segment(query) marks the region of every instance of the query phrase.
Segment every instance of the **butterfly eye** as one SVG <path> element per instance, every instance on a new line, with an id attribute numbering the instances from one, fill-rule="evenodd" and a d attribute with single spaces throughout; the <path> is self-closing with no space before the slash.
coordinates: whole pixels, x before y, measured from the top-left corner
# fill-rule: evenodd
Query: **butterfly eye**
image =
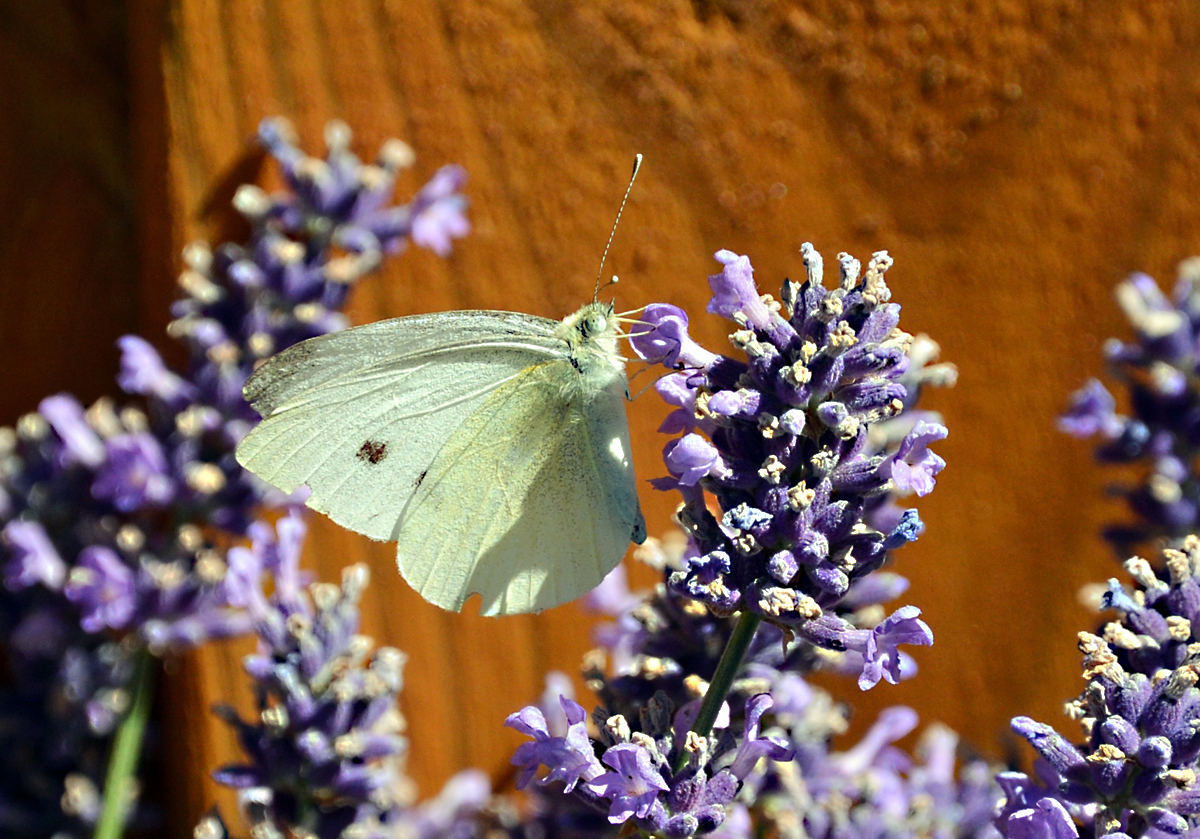
<path id="1" fill-rule="evenodd" d="M 584 337 L 589 337 L 596 334 L 602 333 L 607 327 L 607 322 L 605 317 L 597 313 L 592 313 L 587 315 L 583 322 L 581 331 Z"/>

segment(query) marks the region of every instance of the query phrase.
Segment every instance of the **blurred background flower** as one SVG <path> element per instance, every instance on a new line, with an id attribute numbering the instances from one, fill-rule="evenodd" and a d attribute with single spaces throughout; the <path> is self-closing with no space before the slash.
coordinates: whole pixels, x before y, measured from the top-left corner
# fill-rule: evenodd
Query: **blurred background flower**
<path id="1" fill-rule="evenodd" d="M 232 453 L 254 419 L 240 392 L 255 363 L 292 343 L 345 326 L 340 310 L 350 284 L 378 266 L 383 252 L 397 252 L 419 223 L 427 243 L 444 251 L 452 237 L 466 234 L 461 168 L 447 166 L 408 206 L 390 206 L 395 171 L 412 157 L 397 140 L 385 145 L 378 166 L 364 165 L 346 149 L 350 131 L 340 122 L 328 126 L 329 163 L 306 156 L 290 143 L 291 128 L 282 120 L 266 120 L 258 137 L 278 160 L 293 191 L 272 198 L 255 186 L 242 187 L 233 202 L 254 226 L 247 244 L 190 245 L 168 333 L 184 343 L 189 359 L 184 375 L 171 372 L 147 340 L 123 336 L 119 383 L 126 394 L 144 399 L 123 406 L 102 398 L 86 409 L 68 393 L 47 397 L 13 429 L 0 429 L 0 521 L 0 557 L 5 583 L 0 609 L 12 685 L 2 702 L 10 714 L 0 722 L 0 743 L 24 759 L 0 790 L 0 827 L 11 835 L 88 834 L 102 816 L 105 797 L 120 791 L 132 767 L 115 768 L 110 740 L 127 715 L 142 714 L 154 670 L 143 657 L 171 655 L 214 639 L 247 634 L 261 619 L 227 555 L 232 539 L 264 526 L 251 520 L 263 507 L 296 504 L 241 469 Z M 357 245 L 352 256 L 333 253 L 351 240 Z"/>

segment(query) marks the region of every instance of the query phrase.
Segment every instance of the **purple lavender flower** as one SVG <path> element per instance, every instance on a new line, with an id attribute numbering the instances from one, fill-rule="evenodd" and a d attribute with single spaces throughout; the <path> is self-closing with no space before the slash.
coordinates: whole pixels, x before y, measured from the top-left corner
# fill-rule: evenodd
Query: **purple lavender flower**
<path id="1" fill-rule="evenodd" d="M 1007 836 L 1011 839 L 1073 839 L 1080 835 L 1066 810 L 1056 799 L 1044 798 L 1037 801 L 1032 807 L 1020 810 L 1012 814 L 1007 821 Z"/>
<path id="2" fill-rule="evenodd" d="M 1200 310 L 1195 290 L 1200 279 L 1200 260 L 1183 262 L 1172 301 L 1145 274 L 1135 274 L 1117 288 L 1117 299 L 1137 333 L 1135 342 L 1110 341 L 1105 351 L 1112 370 L 1129 390 L 1133 416 L 1116 414 L 1113 394 L 1093 379 L 1072 397 L 1071 409 L 1060 419 L 1060 428 L 1078 437 L 1100 437 L 1099 460 L 1145 463 L 1146 479 L 1122 492 L 1137 518 L 1132 523 L 1108 529 L 1107 536 L 1123 554 L 1154 536 L 1167 545 L 1154 564 L 1136 556 L 1123 563 L 1135 584 L 1130 590 L 1113 578 L 1099 603 L 1118 615 L 1097 633 L 1079 633 L 1086 688 L 1067 708 L 1068 715 L 1082 724 L 1082 740 L 1074 743 L 1049 726 L 1021 716 L 1011 726 L 1039 753 L 1032 775 L 1011 771 L 998 777 L 1007 795 L 994 823 L 1007 836 L 1073 837 L 1078 836 L 1164 837 L 1190 834 L 1200 828 L 1200 796 L 1192 789 L 1200 751 L 1195 721 L 1200 711 L 1192 627 L 1200 615 L 1200 536 L 1196 535 L 1200 492 L 1194 469 L 1200 399 L 1193 385 Z"/>
<path id="3" fill-rule="evenodd" d="M 782 738 L 767 736 L 760 736 L 760 725 L 763 714 L 771 708 L 774 703 L 770 694 L 762 693 L 754 696 L 746 703 L 745 718 L 745 730 L 733 762 L 727 769 L 739 780 L 744 780 L 750 772 L 763 758 L 783 762 L 790 761 L 794 755 L 794 751 Z"/>
<path id="4" fill-rule="evenodd" d="M 648 330 L 644 329 L 638 332 L 639 352 L 645 358 L 672 368 L 683 367 L 701 369 L 711 365 L 717 357 L 693 341 L 687 333 L 688 321 L 686 313 L 673 306 L 658 303 L 647 306 L 640 320 L 653 328 Z"/>
<path id="5" fill-rule="evenodd" d="M 222 716 L 237 728 L 249 762 L 223 768 L 214 774 L 219 782 L 237 789 L 245 813 L 257 831 L 274 830 L 285 836 L 292 831 L 333 839 L 352 825 L 364 836 L 384 836 L 389 816 L 402 802 L 395 798 L 406 743 L 396 701 L 402 686 L 403 655 L 390 647 L 370 651 L 370 641 L 357 633 L 359 618 L 358 601 L 368 579 L 365 565 L 347 567 L 341 587 L 319 583 L 304 591 L 298 565 L 302 520 L 293 512 L 278 539 L 263 531 L 241 560 L 257 563 L 257 575 L 243 567 L 240 574 L 243 585 L 261 587 L 268 575 L 274 582 L 275 594 L 269 598 L 260 589 L 253 598 L 243 592 L 242 601 L 253 603 L 260 649 L 244 663 L 254 680 L 260 715 L 256 721 L 242 721 L 232 709 L 221 709 Z"/>
<path id="6" fill-rule="evenodd" d="M 896 452 L 887 459 L 881 467 L 881 472 L 891 478 L 897 490 L 914 492 L 921 497 L 933 490 L 936 476 L 945 467 L 945 461 L 927 448 L 929 444 L 946 437 L 948 432 L 944 426 L 919 420 L 901 442 Z"/>
<path id="7" fill-rule="evenodd" d="M 166 457 L 158 440 L 150 434 L 144 433 L 119 434 L 106 441 L 107 459 L 100 467 L 92 486 L 92 495 L 98 500 L 108 500 L 121 513 L 132 513 L 145 506 L 163 507 L 172 501 L 175 493 L 175 486 Z"/>
<path id="8" fill-rule="evenodd" d="M 478 835 L 481 827 L 487 828 L 485 808 L 493 802 L 491 784 L 486 774 L 479 770 L 470 769 L 460 771 L 449 779 L 437 796 L 393 815 L 388 826 L 396 825 L 395 835 L 409 836 L 413 839 L 470 839 Z"/>
<path id="9" fill-rule="evenodd" d="M 1116 488 L 1135 517 L 1130 522 L 1109 528 L 1106 534 L 1122 558 L 1134 553 L 1140 544 L 1156 536 L 1176 540 L 1200 530 L 1200 479 L 1196 474 L 1195 453 L 1200 442 L 1200 392 L 1195 385 L 1200 335 L 1200 260 L 1192 258 L 1179 264 L 1177 284 L 1169 300 L 1148 275 L 1135 274 L 1119 285 L 1115 295 L 1136 333 L 1133 342 L 1110 340 L 1104 348 L 1111 374 L 1128 389 L 1131 412 L 1128 416 L 1115 412 L 1115 398 L 1094 378 L 1072 396 L 1069 411 L 1060 418 L 1059 428 L 1077 437 L 1099 437 L 1095 456 L 1103 462 L 1141 463 L 1144 477 L 1134 484 Z"/>
<path id="10" fill-rule="evenodd" d="M 727 477 L 731 472 L 721 458 L 719 450 L 699 434 L 691 433 L 671 441 L 664 449 L 664 461 L 679 487 L 693 487 L 702 479 L 708 477 Z"/>
<path id="11" fill-rule="evenodd" d="M 414 200 L 411 236 L 413 243 L 428 248 L 444 258 L 450 254 L 453 239 L 465 236 L 470 232 L 470 226 L 464 212 L 466 203 L 460 192 L 465 179 L 465 172 L 460 167 L 443 167 L 417 195 Z"/>
<path id="12" fill-rule="evenodd" d="M 194 388 L 186 380 L 169 370 L 155 348 L 142 337 L 127 334 L 117 341 L 122 352 L 118 380 L 121 389 L 127 393 L 157 398 L 168 405 L 193 398 L 195 394 Z"/>
<path id="13" fill-rule="evenodd" d="M 877 626 L 869 630 L 848 630 L 842 635 L 848 654 L 847 661 L 840 666 L 848 672 L 859 672 L 858 684 L 864 690 L 874 686 L 881 678 L 893 685 L 915 674 L 916 666 L 910 657 L 899 651 L 899 644 L 932 645 L 932 632 L 924 621 L 919 620 L 920 610 L 912 606 L 905 606 L 896 610 Z M 861 656 L 861 666 L 856 665 Z"/>
<path id="14" fill-rule="evenodd" d="M 80 610 L 82 627 L 89 632 L 100 632 L 107 628 L 124 630 L 135 615 L 136 601 L 135 573 L 114 551 L 102 546 L 89 546 L 82 551 L 64 589 L 65 596 Z"/>
<path id="15" fill-rule="evenodd" d="M 1124 422 L 1115 413 L 1115 399 L 1098 379 L 1090 379 L 1083 387 L 1072 395 L 1070 409 L 1058 419 L 1059 429 L 1075 437 L 1084 438 L 1099 434 L 1106 440 L 1111 440 L 1120 436 Z"/>
<path id="16" fill-rule="evenodd" d="M 172 373 L 149 343 L 133 335 L 121 339 L 122 367 L 118 381 L 127 392 L 146 397 L 146 408 L 117 408 L 105 400 L 86 410 L 67 394 L 47 398 L 12 436 L 4 473 L 0 477 L 17 541 L 0 547 L 12 583 L 60 586 L 66 569 L 57 570 L 55 554 L 68 566 L 79 565 L 85 550 L 104 548 L 106 558 L 127 566 L 134 591 L 123 593 L 121 627 L 154 634 L 153 644 L 192 644 L 246 629 L 242 619 L 223 626 L 221 544 L 212 543 L 198 528 L 213 525 L 236 534 L 245 533 L 257 503 L 288 501 L 237 466 L 232 452 L 255 418 L 240 391 L 255 362 L 296 342 L 343 325 L 335 311 L 344 301 L 348 285 L 420 228 L 424 239 L 443 251 L 453 237 L 466 232 L 461 170 L 450 166 L 438 173 L 409 206 L 389 206 L 397 169 L 412 157 L 394 144 L 386 145 L 377 165 L 364 165 L 348 151 L 349 131 L 338 123 L 328 129 L 329 155 L 324 161 L 306 156 L 290 143 L 288 126 L 277 120 L 264 123 L 259 136 L 283 167 L 296 193 L 270 197 L 255 187 L 244 187 L 234 203 L 255 226 L 247 246 L 227 244 L 212 252 L 202 245 L 191 245 L 184 254 L 188 267 L 179 280 L 187 296 L 175 303 L 170 334 L 184 342 L 191 354 L 187 376 Z M 117 575 L 87 567 L 71 590 L 76 604 L 92 604 L 93 578 L 105 580 L 110 592 Z M 106 619 L 86 607 L 87 625 L 113 627 L 111 607 Z M 50 542 L 29 549 L 36 522 Z M 334 246 L 354 251 L 354 260 L 331 254 Z"/>
<path id="17" fill-rule="evenodd" d="M 311 232 L 319 236 L 322 247 L 332 243 L 352 253 L 329 265 L 335 275 L 350 271 L 349 280 L 377 266 L 383 254 L 403 251 L 406 238 L 443 256 L 448 255 L 452 239 L 466 235 L 471 230 L 465 215 L 466 202 L 460 193 L 466 174 L 459 166 L 446 166 L 438 171 L 407 206 L 390 206 L 397 172 L 411 165 L 416 157 L 409 147 L 397 140 L 386 141 L 374 165 L 363 165 L 349 150 L 351 132 L 343 122 L 330 122 L 325 131 L 328 159 L 321 161 L 303 155 L 295 146 L 294 132 L 284 119 L 265 120 L 260 129 L 259 138 L 278 161 L 293 192 L 268 199 L 257 187 L 244 188 L 236 201 L 242 211 L 260 218 L 275 218 L 287 233 Z"/>
<path id="18" fill-rule="evenodd" d="M 371 641 L 356 632 L 360 618 L 358 601 L 368 582 L 366 565 L 347 567 L 340 587 L 325 583 L 308 584 L 298 564 L 306 527 L 299 511 L 294 509 L 273 528 L 258 521 L 252 528 L 252 545 L 230 551 L 229 598 L 243 606 L 254 618 L 260 648 L 243 663 L 254 684 L 259 710 L 258 719 L 242 720 L 231 708 L 216 709 L 238 731 L 247 761 L 215 771 L 217 781 L 238 790 L 242 813 L 255 835 L 309 835 L 324 839 L 353 836 L 380 839 L 400 835 L 423 839 L 478 837 L 492 794 L 485 774 L 469 769 L 450 779 L 437 797 L 413 807 L 411 783 L 402 773 L 408 743 L 402 734 L 405 724 L 396 702 L 402 686 L 403 653 L 388 647 L 371 650 Z M 227 836 L 222 820 L 214 813 L 197 828 L 197 835 Z M 552 739 L 539 712 L 526 715 L 530 729 Z M 569 717 L 578 723 L 582 716 L 563 703 Z"/>
<path id="19" fill-rule="evenodd" d="M 584 675 L 603 703 L 592 716 L 596 730 L 584 740 L 581 708 L 556 695 L 509 718 L 533 740 L 523 745 L 512 761 L 525 769 L 522 783 L 545 765 L 546 781 L 535 785 L 539 829 L 552 833 L 585 823 L 591 836 L 597 813 L 671 836 L 725 835 L 747 820 L 761 827 L 799 815 L 816 834 L 832 831 L 850 789 L 857 819 L 878 819 L 884 835 L 904 836 L 935 823 L 945 836 L 994 836 L 989 819 L 999 794 L 988 767 L 978 763 L 963 766 L 961 781 L 955 779 L 954 737 L 939 729 L 930 743 L 926 762 L 918 765 L 890 747 L 915 726 L 915 715 L 905 708 L 887 712 L 859 746 L 840 756 L 830 755 L 829 740 L 846 729 L 846 717 L 827 694 L 807 683 L 799 674 L 816 668 L 821 660 L 806 643 L 784 647 L 781 630 L 763 625 L 754 638 L 724 714 L 711 738 L 688 732 L 701 693 L 731 633 L 731 620 L 714 616 L 700 604 L 662 586 L 638 602 L 616 578 L 594 602 L 617 620 L 597 630 L 604 649 L 588 656 Z M 909 630 L 916 616 L 903 609 L 878 628 L 881 636 Z M 580 738 L 565 749 L 565 718 L 559 705 L 569 708 Z M 566 775 L 555 769 L 588 765 L 587 774 L 572 775 L 573 793 L 564 796 Z M 817 802 L 794 791 L 819 787 L 829 792 Z M 598 760 L 613 770 L 597 785 Z M 856 630 L 865 650 L 872 630 Z M 607 656 L 611 675 L 600 669 Z M 895 643 L 876 641 L 894 652 Z M 799 770 L 806 786 L 796 787 Z M 878 594 L 895 590 L 887 583 Z M 881 790 L 870 799 L 866 790 Z M 686 753 L 682 770 L 676 762 Z"/>
<path id="20" fill-rule="evenodd" d="M 632 820 L 646 828 L 676 838 L 711 832 L 724 821 L 726 811 L 741 783 L 733 768 L 716 768 L 716 759 L 729 758 L 730 745 L 687 733 L 697 702 L 672 714 L 672 705 L 661 692 L 649 704 L 641 721 L 648 730 L 633 733 L 624 717 L 618 714 L 603 719 L 601 743 L 594 744 L 586 733 L 582 709 L 566 696 L 559 699 L 571 725 L 566 737 L 551 737 L 541 711 L 533 705 L 511 716 L 507 724 L 535 738 L 519 749 L 512 762 L 524 766 L 520 782 L 523 786 L 543 764 L 551 770 L 539 783 L 540 787 L 560 781 L 564 793 L 574 790 L 580 804 L 594 812 L 602 812 L 611 824 L 622 824 Z M 747 726 L 742 748 L 730 760 L 739 771 L 746 772 L 763 756 L 790 760 L 791 752 L 774 738 L 759 735 L 759 720 L 769 701 L 758 705 Z M 682 769 L 673 772 L 667 757 L 690 755 Z"/>
<path id="21" fill-rule="evenodd" d="M 806 245 L 810 283 L 784 287 L 792 316 L 785 320 L 772 299 L 758 296 L 748 259 L 726 251 L 717 255 L 725 270 L 709 279 L 715 295 L 710 310 L 737 321 L 733 342 L 746 351 L 747 361 L 711 354 L 688 338 L 686 314 L 665 304 L 651 305 L 633 336 L 635 351 L 672 369 L 656 386 L 675 409 L 660 430 L 679 435 L 663 448 L 669 476 L 653 483 L 683 495 L 684 543 L 668 550 L 649 540 L 639 554 L 654 554 L 667 583 L 639 600 L 615 574 L 590 603 L 615 619 L 596 630 L 602 649 L 588 656 L 584 675 L 603 703 L 591 716 L 596 730 L 586 737 L 582 709 L 563 697 L 572 737 L 553 732 L 542 711 L 530 706 L 508 720 L 533 739 L 514 756 L 524 786 L 546 768 L 537 790 L 542 830 L 552 833 L 569 824 L 592 824 L 586 814 L 671 837 L 760 831 L 788 808 L 805 810 L 805 831 L 831 833 L 844 789 L 833 790 L 821 805 L 775 793 L 796 789 L 797 761 L 812 770 L 810 783 L 873 771 L 877 758 L 887 769 L 912 767 L 886 746 L 916 725 L 911 711 L 884 715 L 904 722 L 879 729 L 856 751 L 829 761 L 828 741 L 846 722 L 800 674 L 822 667 L 858 675 L 862 688 L 911 676 L 916 666 L 899 645 L 932 643 L 931 632 L 911 605 L 886 617 L 878 607 L 905 590 L 904 578 L 877 572 L 888 551 L 916 538 L 921 528 L 916 512 L 895 507 L 893 498 L 928 492 L 945 463 L 927 447 L 947 434 L 934 415 L 913 409 L 921 385 L 953 382 L 953 368 L 932 365 L 937 345 L 902 334 L 882 276 L 891 261 L 879 253 L 860 282 L 857 263 L 843 254 L 843 283 L 834 293 L 820 287 L 820 257 Z M 863 836 L 909 835 L 912 801 L 937 794 L 936 824 L 950 835 L 968 818 L 967 836 L 986 835 L 997 790 L 985 768 L 972 764 L 971 781 L 959 788 L 945 746 L 913 775 L 875 773 L 864 790 L 885 782 L 878 799 L 855 805 L 887 814 Z M 886 532 L 870 525 L 890 519 Z M 722 512 L 708 511 L 711 495 Z"/>
<path id="22" fill-rule="evenodd" d="M 758 792 L 754 812 L 761 813 L 762 829 L 785 829 L 790 824 L 801 824 L 806 835 L 819 839 L 847 836 L 953 836 L 986 839 L 997 835 L 989 820 L 998 795 L 991 768 L 977 761 L 962 765 L 958 781 L 954 776 L 956 737 L 944 728 L 932 727 L 923 737 L 914 758 L 895 747 L 894 742 L 914 729 L 918 720 L 911 708 L 897 707 L 886 710 L 857 745 L 840 754 L 806 737 L 786 775 L 777 786 L 764 777 Z M 814 703 L 813 712 L 822 720 L 829 712 L 820 704 Z"/>
<path id="23" fill-rule="evenodd" d="M 852 587 L 884 564 L 889 550 L 915 538 L 921 527 L 915 512 L 890 514 L 880 506 L 889 497 L 910 492 L 928 494 L 945 463 L 927 447 L 947 433 L 932 417 L 911 423 L 899 439 L 871 437 L 871 428 L 896 419 L 910 407 L 904 380 L 914 339 L 898 330 L 899 312 L 883 279 L 891 258 L 878 252 L 861 278 L 859 262 L 842 253 L 840 286 L 831 292 L 822 286 L 822 262 L 810 244 L 802 249 L 809 276 L 806 284 L 785 283 L 786 320 L 778 303 L 757 293 L 748 259 L 724 250 L 716 255 L 724 270 L 708 279 L 715 295 L 709 309 L 737 322 L 730 340 L 747 354 L 744 361 L 705 352 L 686 338 L 686 315 L 663 305 L 651 307 L 631 343 L 641 358 L 660 361 L 677 371 L 659 382 L 658 389 L 678 409 L 668 421 L 668 430 L 685 432 L 663 449 L 669 477 L 654 482 L 659 489 L 678 489 L 685 499 L 680 519 L 694 545 L 687 567 L 670 575 L 670 586 L 722 615 L 749 611 L 786 626 L 817 646 L 861 656 L 864 687 L 908 673 L 892 646 L 871 646 L 880 636 L 859 640 L 862 631 L 835 614 Z M 930 644 L 928 628 L 917 620 L 909 632 L 892 631 L 885 637 L 903 643 Z M 714 496 L 724 515 L 719 519 L 707 510 L 706 495 Z M 869 522 L 889 521 L 890 531 L 874 530 Z M 922 368 L 930 357 L 928 342 L 920 347 Z"/>
<path id="24" fill-rule="evenodd" d="M 759 294 L 753 278 L 753 271 L 748 257 L 738 255 L 728 250 L 720 250 L 715 255 L 715 259 L 724 265 L 722 273 L 708 277 L 713 296 L 707 308 L 708 313 L 717 314 L 732 320 L 738 314 L 750 325 L 759 330 L 766 330 L 772 326 L 772 313 Z"/>
<path id="25" fill-rule="evenodd" d="M 39 412 L 61 442 L 53 462 L 60 467 L 78 464 L 93 468 L 103 463 L 105 456 L 102 440 L 88 423 L 84 409 L 75 398 L 67 394 L 60 394 L 43 399 L 39 406 Z M 37 435 L 44 436 L 44 430 Z"/>
<path id="26" fill-rule="evenodd" d="M 1200 616 L 1200 537 L 1188 536 L 1180 549 L 1163 550 L 1163 571 L 1157 572 L 1148 561 L 1136 557 L 1125 563 L 1137 586 L 1129 593 L 1113 579 L 1102 603 L 1117 612 L 1119 618 L 1103 627 L 1103 637 L 1084 632 L 1079 635 L 1087 687 L 1068 707 L 1068 714 L 1082 724 L 1085 740 L 1075 745 L 1048 726 L 1020 716 L 1012 721 L 1013 730 L 1030 742 L 1041 758 L 1036 779 L 1014 772 L 1002 777 L 1008 799 L 997 815 L 996 826 L 1007 835 L 1107 835 L 1118 831 L 1132 837 L 1181 835 L 1200 826 L 1200 797 L 1191 788 L 1200 754 L 1200 737 L 1194 724 L 1200 710 L 1191 627 Z M 1069 815 L 1071 834 L 1061 816 Z"/>

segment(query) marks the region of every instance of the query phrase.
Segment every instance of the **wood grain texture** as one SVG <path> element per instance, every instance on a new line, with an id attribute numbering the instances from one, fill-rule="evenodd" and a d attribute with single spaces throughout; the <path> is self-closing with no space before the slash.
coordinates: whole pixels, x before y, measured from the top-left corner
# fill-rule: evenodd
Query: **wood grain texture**
<path id="1" fill-rule="evenodd" d="M 8 360 L 0 383 L 0 423 L 10 424 L 48 395 L 68 389 L 87 401 L 112 390 L 117 358 L 115 338 L 138 327 L 133 202 L 129 171 L 128 96 L 124 18 L 120 6 L 80 8 L 70 3 L 51 0 L 44 4 L 5 4 L 0 10 L 0 109 L 6 119 L 0 135 L 0 356 Z"/>
<path id="2" fill-rule="evenodd" d="M 1052 423 L 1070 391 L 1101 368 L 1099 344 L 1125 329 L 1111 299 L 1112 284 L 1136 268 L 1170 281 L 1177 261 L 1200 250 L 1200 94 L 1197 11 L 1192 4 L 1085 4 L 1080 0 L 1033 0 L 932 7 L 918 0 L 847 4 L 836 0 L 554 3 L 531 0 L 344 0 L 338 3 L 179 0 L 129 5 L 130 70 L 96 73 L 110 103 L 128 89 L 133 162 L 112 180 L 136 185 L 138 255 L 128 235 L 109 263 L 81 261 L 81 238 L 100 235 L 85 201 L 51 162 L 26 171 L 4 153 L 0 270 L 0 348 L 24 363 L 6 379 L 31 409 L 47 383 L 93 395 L 108 354 L 82 365 L 64 341 L 13 337 L 14 324 L 79 323 L 75 346 L 92 352 L 135 320 L 160 333 L 184 242 L 232 234 L 228 200 L 239 178 L 257 177 L 261 158 L 248 141 L 261 117 L 292 118 L 309 149 L 318 150 L 323 123 L 339 117 L 356 129 L 356 150 L 369 157 L 385 137 L 400 136 L 419 153 L 400 190 L 414 189 L 443 162 L 467 167 L 475 230 L 447 261 L 414 249 L 356 290 L 351 313 L 357 321 L 454 307 L 511 308 L 559 318 L 585 299 L 634 151 L 647 158 L 611 256 L 621 303 L 676 302 L 693 312 L 694 333 L 715 349 L 726 347 L 726 326 L 702 314 L 717 248 L 749 253 L 764 291 L 801 272 L 798 245 L 812 240 L 826 255 L 888 249 L 897 260 L 889 280 L 909 330 L 931 333 L 960 369 L 960 385 L 927 400 L 944 413 L 952 435 L 939 449 L 950 465 L 921 509 L 928 532 L 897 559 L 938 641 L 918 654 L 919 678 L 860 697 L 851 684 L 825 682 L 870 720 L 880 706 L 901 702 L 948 724 L 993 756 L 1003 753 L 1008 719 L 1019 712 L 1059 724 L 1061 703 L 1081 687 L 1073 634 L 1093 622 L 1073 600 L 1079 586 L 1117 573 L 1095 533 L 1116 512 L 1085 446 L 1056 434 Z M 411 771 L 427 796 L 457 769 L 474 764 L 503 780 L 516 738 L 500 726 L 504 716 L 536 695 L 548 667 L 574 672 L 587 644 L 588 618 L 571 605 L 536 617 L 495 620 L 442 613 L 418 600 L 395 575 L 392 550 L 315 520 L 307 552 L 309 564 L 328 580 L 353 561 L 369 561 L 374 579 L 364 607 L 367 633 L 410 654 L 404 702 L 412 740 Z M 244 645 L 206 649 L 176 664 L 164 690 L 165 738 L 174 752 L 175 825 L 188 825 L 218 796 L 206 773 L 237 754 L 228 732 L 204 710 L 215 700 L 249 707 L 238 664 Z M 60 76 L 27 83 L 19 70 L 35 60 L 0 49 L 9 107 L 29 116 L 11 154 L 37 157 L 44 100 L 20 94 L 31 85 L 54 90 L 67 120 L 83 120 L 96 103 Z M 651 392 L 630 408 L 639 475 L 661 474 L 656 425 L 665 412 Z M 137 303 L 120 284 L 47 314 L 33 284 L 64 290 L 139 266 Z M 675 501 L 643 489 L 650 533 L 666 531 Z M 124 155 L 120 105 L 109 107 L 100 160 Z M 51 217 L 76 236 L 53 239 Z M 31 178 L 62 178 L 57 191 Z"/>

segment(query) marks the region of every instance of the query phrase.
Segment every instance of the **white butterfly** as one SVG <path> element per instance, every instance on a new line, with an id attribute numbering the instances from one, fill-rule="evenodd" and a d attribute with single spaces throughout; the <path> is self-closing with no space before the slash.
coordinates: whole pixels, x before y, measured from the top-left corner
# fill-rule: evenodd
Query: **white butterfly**
<path id="1" fill-rule="evenodd" d="M 312 491 L 306 503 L 346 527 L 378 540 L 396 540 L 400 573 L 428 602 L 457 611 L 473 592 L 482 595 L 481 613 L 497 615 L 537 611 L 577 598 L 596 586 L 624 555 L 630 541 L 643 542 L 647 533 L 636 495 L 624 402 L 627 397 L 624 359 L 617 349 L 618 325 L 611 304 L 591 302 L 560 322 L 524 314 L 490 311 L 457 311 L 387 320 L 304 341 L 271 358 L 250 377 L 243 394 L 264 419 L 239 445 L 236 458 L 248 469 L 288 493 L 305 483 Z"/>

